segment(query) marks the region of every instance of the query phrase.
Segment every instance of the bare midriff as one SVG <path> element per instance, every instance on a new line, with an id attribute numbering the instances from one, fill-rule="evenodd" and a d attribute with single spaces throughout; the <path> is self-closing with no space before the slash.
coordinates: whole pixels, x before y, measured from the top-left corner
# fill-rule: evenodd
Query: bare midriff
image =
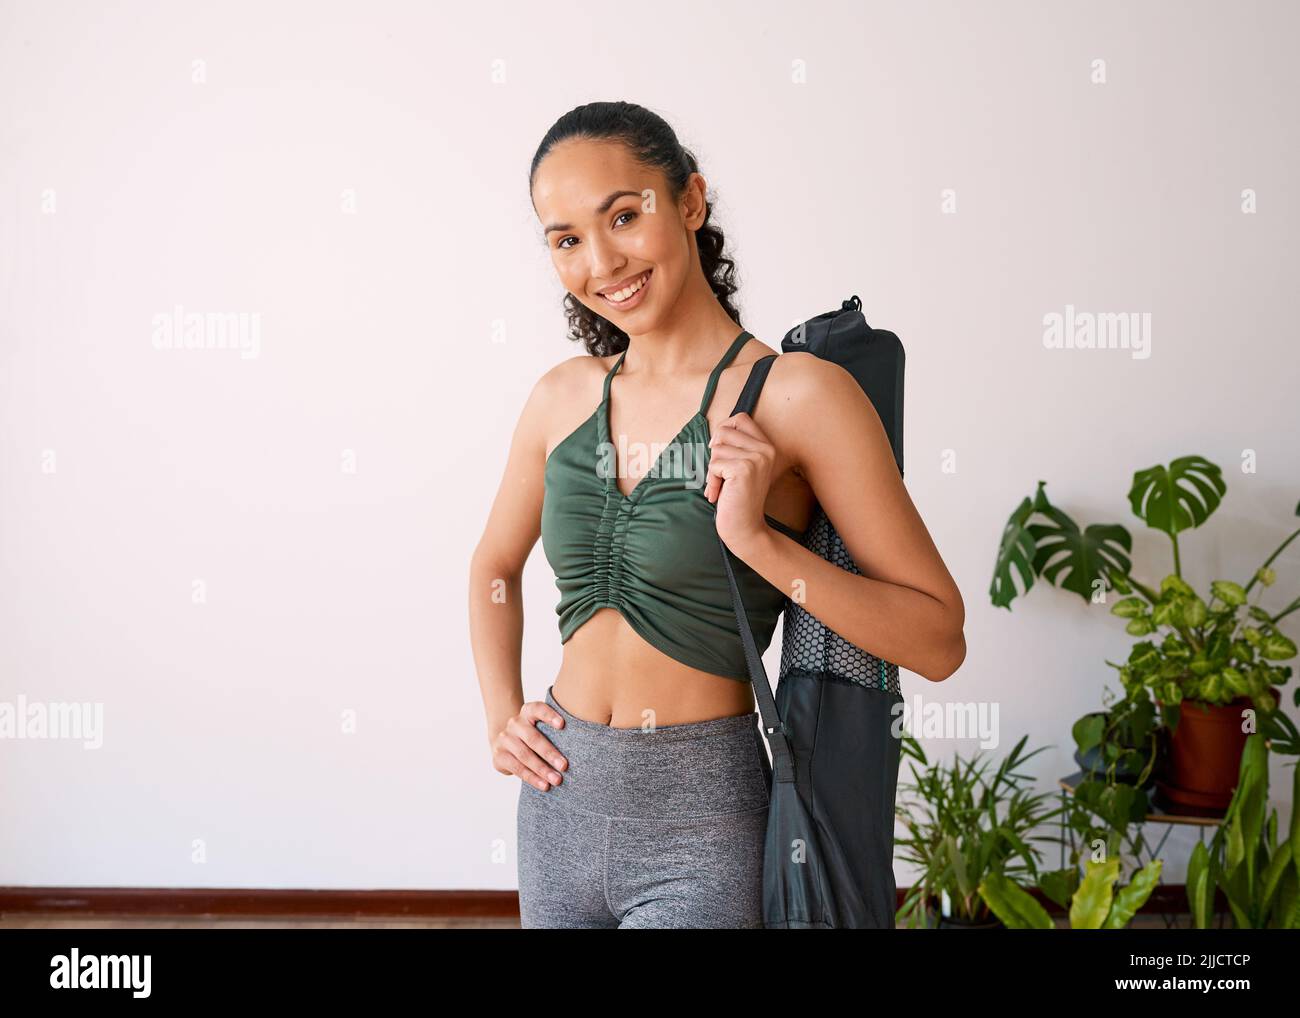
<path id="1" fill-rule="evenodd" d="M 578 718 L 619 728 L 661 727 L 749 713 L 756 708 L 751 684 L 701 671 L 669 657 L 642 638 L 614 608 L 600 608 L 564 643 L 562 664 L 553 684 L 553 694 L 560 705 Z"/>

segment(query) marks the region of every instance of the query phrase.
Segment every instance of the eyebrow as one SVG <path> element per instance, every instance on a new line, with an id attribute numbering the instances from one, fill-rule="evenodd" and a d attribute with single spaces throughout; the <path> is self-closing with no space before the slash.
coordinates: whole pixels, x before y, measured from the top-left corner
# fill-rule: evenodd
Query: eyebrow
<path id="1" fill-rule="evenodd" d="M 595 210 L 598 215 L 607 212 L 619 198 L 627 196 L 641 197 L 643 192 L 630 190 L 618 190 L 607 196 Z M 563 223 L 547 225 L 542 236 L 547 236 L 550 232 L 570 230 L 574 228 L 571 224 Z"/>

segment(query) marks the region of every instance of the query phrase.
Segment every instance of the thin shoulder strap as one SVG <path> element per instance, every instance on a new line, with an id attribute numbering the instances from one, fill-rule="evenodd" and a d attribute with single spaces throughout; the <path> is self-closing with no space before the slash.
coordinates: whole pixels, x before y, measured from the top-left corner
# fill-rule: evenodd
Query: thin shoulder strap
<path id="1" fill-rule="evenodd" d="M 615 363 L 607 373 L 604 379 L 603 386 L 602 401 L 608 400 L 609 396 L 610 386 L 613 375 L 618 371 L 626 355 L 627 349 L 626 347 L 620 354 Z"/>
<path id="2" fill-rule="evenodd" d="M 774 354 L 769 354 L 755 361 L 746 382 L 732 411 L 732 415 L 742 412 L 752 415 L 770 368 L 778 355 Z"/>
<path id="3" fill-rule="evenodd" d="M 748 331 L 742 330 L 732 343 L 711 372 L 704 391 L 699 410 L 701 414 L 706 413 L 712 399 L 720 373 L 731 361 L 752 336 Z"/>

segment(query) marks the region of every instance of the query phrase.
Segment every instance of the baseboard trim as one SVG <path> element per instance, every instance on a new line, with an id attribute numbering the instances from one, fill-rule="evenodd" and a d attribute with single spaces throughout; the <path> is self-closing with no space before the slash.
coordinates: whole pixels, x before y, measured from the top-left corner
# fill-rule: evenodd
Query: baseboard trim
<path id="1" fill-rule="evenodd" d="M 448 918 L 518 918 L 518 892 L 490 890 L 345 890 L 198 888 L 10 887 L 0 887 L 0 913 L 49 913 L 75 915 L 159 916 L 377 917 Z"/>
<path id="2" fill-rule="evenodd" d="M 518 894 L 512 890 L 345 890 L 203 888 L 23 887 L 0 887 L 0 913 L 37 913 L 91 916 L 226 916 L 307 917 L 518 918 Z M 1184 885 L 1160 885 L 1140 911 L 1144 912 L 1187 913 L 1187 897 Z M 1051 914 L 1063 914 L 1063 910 L 1035 890 L 1031 892 Z M 900 906 L 909 888 L 898 888 L 896 906 Z"/>

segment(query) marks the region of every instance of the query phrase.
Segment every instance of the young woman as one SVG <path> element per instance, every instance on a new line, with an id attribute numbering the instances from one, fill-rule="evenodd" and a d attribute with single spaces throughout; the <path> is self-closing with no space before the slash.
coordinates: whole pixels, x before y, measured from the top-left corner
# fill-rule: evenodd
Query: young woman
<path id="1" fill-rule="evenodd" d="M 570 335 L 588 351 L 552 367 L 534 386 L 515 429 L 503 479 L 470 568 L 470 626 L 493 766 L 521 780 L 518 814 L 520 908 L 523 927 L 761 927 L 761 874 L 770 774 L 717 537 L 739 558 L 737 574 L 760 648 L 767 647 L 784 598 L 800 584 L 806 610 L 849 642 L 936 682 L 949 676 L 965 657 L 962 599 L 901 481 L 881 421 L 855 379 L 843 368 L 805 352 L 783 353 L 773 364 L 753 415 L 729 414 L 756 359 L 777 352 L 743 330 L 732 297 L 737 287 L 695 158 L 659 116 L 637 105 L 620 102 L 581 105 L 556 121 L 540 144 L 530 170 L 530 195 L 565 296 Z M 525 702 L 521 682 L 521 570 L 539 535 L 560 589 L 561 668 L 543 700 Z M 818 502 L 846 543 L 862 575 L 838 568 L 799 543 Z"/>

